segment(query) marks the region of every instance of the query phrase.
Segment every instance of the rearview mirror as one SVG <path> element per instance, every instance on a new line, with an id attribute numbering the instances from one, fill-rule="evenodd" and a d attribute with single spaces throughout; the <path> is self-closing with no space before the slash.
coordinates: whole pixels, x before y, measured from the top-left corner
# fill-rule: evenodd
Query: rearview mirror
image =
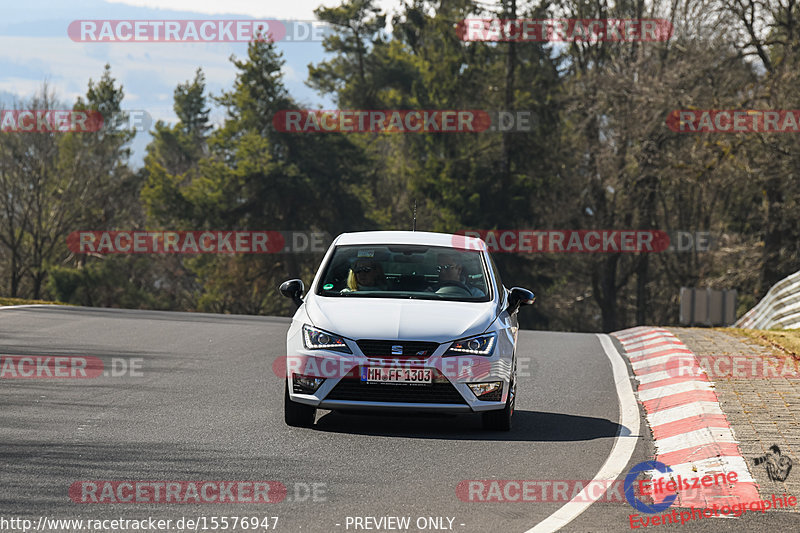
<path id="1" fill-rule="evenodd" d="M 280 293 L 285 297 L 292 299 L 295 304 L 299 307 L 303 302 L 304 285 L 301 279 L 292 279 L 281 284 L 279 288 Z"/>
<path id="2" fill-rule="evenodd" d="M 534 293 L 527 289 L 519 287 L 515 287 L 510 290 L 508 297 L 508 306 L 507 310 L 509 314 L 513 314 L 523 305 L 532 305 L 535 301 L 535 297 Z"/>

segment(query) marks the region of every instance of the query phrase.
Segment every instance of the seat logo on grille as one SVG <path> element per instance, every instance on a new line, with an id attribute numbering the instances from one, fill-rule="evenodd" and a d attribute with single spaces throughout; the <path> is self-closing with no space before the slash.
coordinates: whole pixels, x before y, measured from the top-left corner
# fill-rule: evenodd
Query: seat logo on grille
<path id="1" fill-rule="evenodd" d="M 401 345 L 392 345 L 391 350 L 391 354 L 394 355 L 402 355 L 403 353 L 403 346 Z"/>

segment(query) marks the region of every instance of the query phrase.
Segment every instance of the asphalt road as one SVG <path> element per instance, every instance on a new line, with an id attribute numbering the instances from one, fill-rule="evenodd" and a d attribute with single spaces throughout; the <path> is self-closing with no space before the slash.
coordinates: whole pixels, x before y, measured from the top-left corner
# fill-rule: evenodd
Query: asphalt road
<path id="1" fill-rule="evenodd" d="M 288 319 L 278 318 L 55 307 L 0 309 L 0 355 L 94 356 L 124 375 L 79 379 L 0 379 L 0 520 L 13 518 L 138 519 L 172 519 L 220 516 L 278 517 L 277 531 L 298 532 L 368 531 L 346 524 L 355 517 L 410 516 L 414 532 L 417 518 L 439 517 L 456 532 L 526 531 L 561 507 L 563 502 L 462 502 L 454 491 L 460 481 L 476 479 L 545 480 L 591 480 L 608 457 L 618 432 L 619 407 L 610 364 L 596 335 L 521 331 L 518 355 L 526 364 L 519 379 L 515 428 L 509 433 L 482 431 L 479 417 L 390 417 L 343 415 L 320 410 L 315 429 L 288 428 L 282 421 L 283 381 L 271 371 L 274 360 L 283 355 Z M 143 481 L 272 480 L 287 486 L 287 499 L 274 504 L 109 504 L 75 503 L 69 496 L 70 485 L 81 480 Z M 683 526 L 653 526 L 647 530 L 681 528 L 688 531 L 783 530 L 797 526 L 796 516 L 777 513 L 740 519 L 711 519 Z M 625 503 L 596 503 L 561 531 L 628 531 L 631 507 Z M 652 457 L 652 443 L 645 424 L 627 468 Z M 79 531 L 73 527 L 47 531 Z M 16 531 L 7 524 L 0 531 Z"/>

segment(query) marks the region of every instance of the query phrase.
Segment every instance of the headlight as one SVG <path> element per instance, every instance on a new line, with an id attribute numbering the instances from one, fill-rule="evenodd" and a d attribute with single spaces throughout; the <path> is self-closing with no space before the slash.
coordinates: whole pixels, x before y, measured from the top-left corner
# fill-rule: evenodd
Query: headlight
<path id="1" fill-rule="evenodd" d="M 443 356 L 460 355 L 467 354 L 472 355 L 491 356 L 492 354 L 496 339 L 496 333 L 489 333 L 465 339 L 454 341 L 450 347 Z"/>
<path id="2" fill-rule="evenodd" d="M 352 353 L 344 341 L 342 337 L 304 324 L 303 329 L 303 341 L 305 349 L 325 349 L 344 352 L 345 353 Z"/>

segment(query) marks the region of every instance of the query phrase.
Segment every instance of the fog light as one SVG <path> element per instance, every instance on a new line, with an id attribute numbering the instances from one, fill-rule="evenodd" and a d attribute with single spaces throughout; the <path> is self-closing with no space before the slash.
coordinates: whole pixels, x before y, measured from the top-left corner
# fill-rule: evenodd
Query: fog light
<path id="1" fill-rule="evenodd" d="M 503 381 L 497 382 L 473 383 L 468 385 L 477 398 L 484 401 L 500 401 L 502 397 L 502 391 Z"/>
<path id="2" fill-rule="evenodd" d="M 293 387 L 293 392 L 296 393 L 306 393 L 304 394 L 314 393 L 322 384 L 326 379 L 312 376 L 308 376 L 292 373 Z"/>

